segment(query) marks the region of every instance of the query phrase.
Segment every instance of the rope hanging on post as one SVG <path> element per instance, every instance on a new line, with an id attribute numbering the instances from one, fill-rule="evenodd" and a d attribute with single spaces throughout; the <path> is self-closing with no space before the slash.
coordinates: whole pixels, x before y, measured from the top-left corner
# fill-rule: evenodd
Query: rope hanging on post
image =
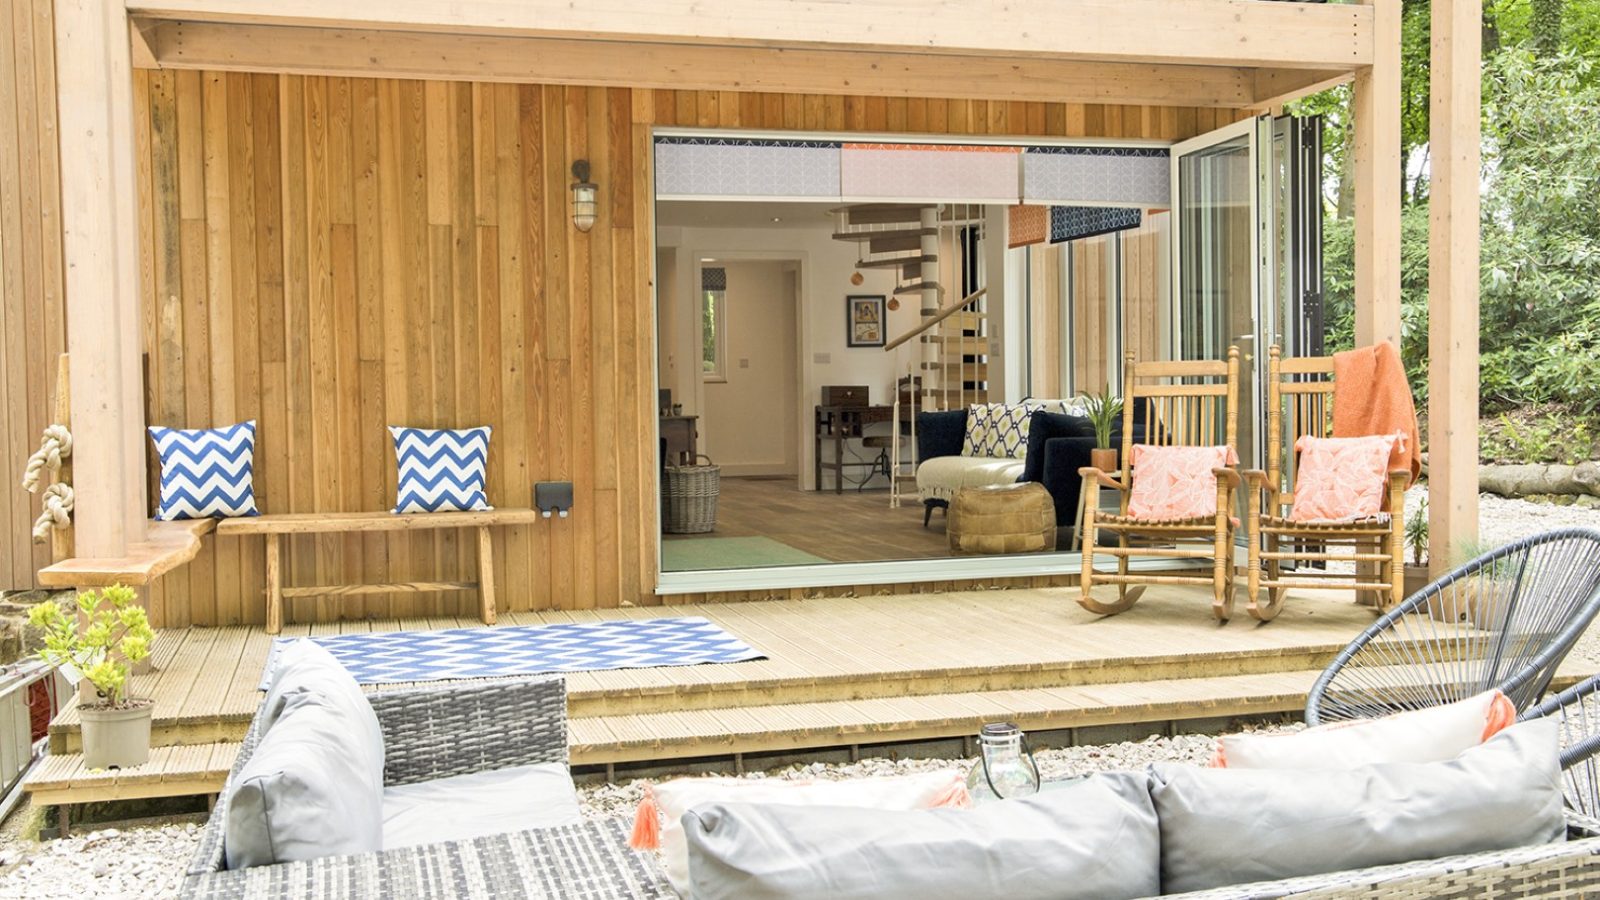
<path id="1" fill-rule="evenodd" d="M 51 424 L 45 428 L 39 449 L 29 457 L 22 482 L 22 487 L 31 493 L 37 493 L 43 471 L 47 469 L 52 473 L 59 472 L 63 458 L 70 457 L 72 450 L 72 435 L 65 425 Z"/>
<path id="2" fill-rule="evenodd" d="M 46 469 L 53 475 L 60 472 L 63 459 L 72 456 L 72 436 L 67 427 L 58 423 L 46 427 L 39 449 L 28 459 L 22 483 L 23 489 L 37 494 Z M 43 510 L 34 525 L 32 533 L 35 542 L 43 542 L 49 539 L 51 528 L 65 529 L 71 526 L 71 515 L 76 501 L 72 486 L 64 482 L 54 482 L 45 487 L 41 499 Z"/>
<path id="3" fill-rule="evenodd" d="M 36 544 L 48 540 L 51 528 L 64 529 L 70 527 L 71 521 L 70 516 L 75 506 L 75 496 L 72 486 L 65 483 L 58 482 L 45 487 L 42 498 L 43 510 L 35 523 L 32 534 Z"/>

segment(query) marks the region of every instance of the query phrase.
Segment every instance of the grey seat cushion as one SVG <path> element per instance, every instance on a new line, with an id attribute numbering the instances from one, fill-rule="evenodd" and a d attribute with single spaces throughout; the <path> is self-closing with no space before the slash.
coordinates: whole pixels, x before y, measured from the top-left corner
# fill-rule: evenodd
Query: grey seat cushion
<path id="1" fill-rule="evenodd" d="M 795 806 L 718 803 L 693 808 L 682 817 L 689 848 L 690 896 L 696 900 L 777 900 L 781 898 L 824 897 L 834 900 L 959 900 L 1003 896 L 1006 900 L 1144 897 L 1158 892 L 1159 832 L 1144 773 L 1106 773 L 1072 786 L 1022 799 L 994 802 L 971 810 L 945 809 L 894 811 L 828 806 Z"/>
<path id="2" fill-rule="evenodd" d="M 449 777 L 426 782 L 388 787 L 382 796 L 384 850 L 445 841 L 467 840 L 485 835 L 581 823 L 582 818 L 574 785 L 565 763 L 544 763 Z"/>
<path id="3" fill-rule="evenodd" d="M 1160 821 L 1162 889 L 1173 893 L 1565 840 L 1556 720 L 1536 720 L 1516 725 L 1449 761 L 1426 763 L 1384 763 L 1347 770 L 1268 770 L 1201 768 L 1177 764 L 1152 765 L 1150 787 Z"/>
<path id="4" fill-rule="evenodd" d="M 384 752 L 381 726 L 358 684 L 324 647 L 303 639 L 284 646 L 279 652 L 274 678 L 258 716 L 259 743 L 243 768 L 227 786 L 228 802 L 224 847 L 229 869 L 381 849 Z"/>
<path id="5" fill-rule="evenodd" d="M 300 693 L 291 697 L 241 770 L 229 783 L 224 846 L 228 868 L 233 869 L 345 854 L 382 850 L 382 762 L 357 738 L 362 724 L 351 719 L 344 710 L 314 693 Z"/>

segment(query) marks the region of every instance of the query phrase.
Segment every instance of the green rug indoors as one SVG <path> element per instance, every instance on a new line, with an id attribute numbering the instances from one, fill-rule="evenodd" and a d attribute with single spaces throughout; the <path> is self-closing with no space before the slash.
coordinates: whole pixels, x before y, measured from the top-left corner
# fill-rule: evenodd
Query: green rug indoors
<path id="1" fill-rule="evenodd" d="M 663 541 L 663 571 L 684 571 L 750 568 L 827 563 L 827 560 L 770 538 L 757 537 L 674 537 Z"/>

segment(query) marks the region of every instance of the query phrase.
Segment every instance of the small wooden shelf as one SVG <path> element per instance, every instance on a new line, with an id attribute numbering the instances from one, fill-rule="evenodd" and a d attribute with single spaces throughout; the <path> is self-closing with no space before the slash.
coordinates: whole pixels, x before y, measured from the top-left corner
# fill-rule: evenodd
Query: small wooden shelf
<path id="1" fill-rule="evenodd" d="M 38 573 L 39 585 L 50 588 L 83 588 L 102 587 L 118 584 L 141 586 L 194 559 L 201 546 L 201 538 L 217 528 L 217 520 L 208 518 L 176 521 L 150 521 L 145 541 L 129 544 L 125 556 L 113 558 L 74 557 L 43 568 Z"/>

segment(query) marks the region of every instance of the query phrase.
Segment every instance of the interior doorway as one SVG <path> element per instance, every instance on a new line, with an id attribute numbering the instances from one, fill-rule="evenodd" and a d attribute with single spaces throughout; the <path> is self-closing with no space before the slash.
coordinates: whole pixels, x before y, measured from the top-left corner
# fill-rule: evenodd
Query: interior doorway
<path id="1" fill-rule="evenodd" d="M 798 377 L 798 263 L 794 260 L 728 259 L 709 257 L 699 260 L 702 289 L 699 308 L 703 371 L 708 360 L 712 371 L 703 373 L 702 450 L 722 467 L 723 477 L 798 478 L 800 469 L 797 430 L 800 389 Z M 720 283 L 720 292 L 704 289 Z"/>

